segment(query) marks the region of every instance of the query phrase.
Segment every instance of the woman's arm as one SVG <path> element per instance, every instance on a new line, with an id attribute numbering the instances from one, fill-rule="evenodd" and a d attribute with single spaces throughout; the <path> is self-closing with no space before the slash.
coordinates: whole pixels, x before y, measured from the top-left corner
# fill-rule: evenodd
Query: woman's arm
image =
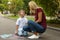
<path id="1" fill-rule="evenodd" d="M 35 22 L 39 23 L 37 22 L 42 22 L 42 12 L 39 12 L 38 15 L 38 20 Z"/>

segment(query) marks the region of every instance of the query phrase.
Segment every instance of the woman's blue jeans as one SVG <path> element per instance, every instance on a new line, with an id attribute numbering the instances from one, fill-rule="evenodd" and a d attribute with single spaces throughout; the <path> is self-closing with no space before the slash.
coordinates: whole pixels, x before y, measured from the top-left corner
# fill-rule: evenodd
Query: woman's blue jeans
<path id="1" fill-rule="evenodd" d="M 42 26 L 35 22 L 31 20 L 28 21 L 28 26 L 23 27 L 23 29 L 24 31 L 33 32 L 43 33 L 45 30 Z"/>

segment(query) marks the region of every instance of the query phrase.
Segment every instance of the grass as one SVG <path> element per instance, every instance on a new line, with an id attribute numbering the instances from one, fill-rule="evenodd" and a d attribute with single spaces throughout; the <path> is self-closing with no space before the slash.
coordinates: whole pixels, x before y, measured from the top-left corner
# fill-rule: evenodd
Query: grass
<path id="1" fill-rule="evenodd" d="M 17 16 L 8 16 L 9 19 L 17 19 L 19 17 Z"/>
<path id="2" fill-rule="evenodd" d="M 12 19 L 16 20 L 20 17 L 18 15 L 16 16 L 13 15 L 9 16 L 3 15 L 6 17 L 10 19 Z M 35 19 L 31 16 L 27 16 L 27 19 L 29 20 L 33 20 Z"/>

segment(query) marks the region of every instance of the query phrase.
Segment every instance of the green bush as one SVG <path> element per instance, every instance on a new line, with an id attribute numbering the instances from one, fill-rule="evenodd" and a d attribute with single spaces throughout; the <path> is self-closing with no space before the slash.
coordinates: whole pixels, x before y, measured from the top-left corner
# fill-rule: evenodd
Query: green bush
<path id="1" fill-rule="evenodd" d="M 47 20 L 47 23 L 51 23 L 51 24 L 55 23 L 56 24 L 60 24 L 60 20 Z"/>

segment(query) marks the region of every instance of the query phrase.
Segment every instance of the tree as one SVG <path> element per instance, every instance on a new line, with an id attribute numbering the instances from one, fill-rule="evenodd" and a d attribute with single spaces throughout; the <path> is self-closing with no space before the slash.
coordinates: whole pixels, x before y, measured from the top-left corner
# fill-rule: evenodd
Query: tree
<path id="1" fill-rule="evenodd" d="M 12 0 L 12 4 L 11 7 L 12 5 L 11 12 L 15 13 L 14 14 L 15 17 L 16 15 L 16 14 L 19 10 L 23 8 L 24 3 L 23 0 Z"/>
<path id="2" fill-rule="evenodd" d="M 2 3 L 2 0 L 0 0 L 0 3 Z"/>
<path id="3" fill-rule="evenodd" d="M 9 9 L 8 8 L 7 4 L 8 0 L 0 0 L 0 9 L 1 11 L 5 10 Z"/>
<path id="4" fill-rule="evenodd" d="M 55 16 L 55 12 L 57 11 L 58 7 L 58 1 L 56 0 L 34 0 L 39 6 L 43 7 L 44 11 L 45 11 L 47 16 Z"/>
<path id="5" fill-rule="evenodd" d="M 21 9 L 24 9 L 25 10 L 27 14 L 29 14 L 29 10 L 28 3 L 30 0 L 12 0 L 12 6 L 11 10 L 14 14 L 16 17 L 16 13 Z"/>
<path id="6" fill-rule="evenodd" d="M 58 2 L 57 0 L 32 0 L 35 1 L 39 6 L 43 7 L 44 10 L 47 16 L 51 16 L 52 17 L 52 16 L 55 16 L 55 12 L 57 11 L 59 3 Z M 11 9 L 9 10 L 12 12 L 16 15 L 17 12 L 19 11 L 20 9 L 24 9 L 28 15 L 29 14 L 29 7 L 28 7 L 28 2 L 31 1 L 31 0 L 13 0 L 11 1 L 12 4 L 11 4 Z M 7 5 L 8 0 L 0 0 L 0 4 L 3 4 L 5 6 L 4 9 L 8 10 L 8 5 Z M 1 6 L 1 5 L 0 6 Z M 1 7 L 0 7 L 1 8 Z M 3 9 L 3 8 L 2 9 Z"/>
<path id="7" fill-rule="evenodd" d="M 25 10 L 28 15 L 29 15 L 29 8 L 28 3 L 32 0 L 23 0 L 24 4 L 23 9 Z"/>
<path id="8" fill-rule="evenodd" d="M 0 10 L 2 13 L 3 15 L 4 5 L 5 4 L 0 4 Z"/>

